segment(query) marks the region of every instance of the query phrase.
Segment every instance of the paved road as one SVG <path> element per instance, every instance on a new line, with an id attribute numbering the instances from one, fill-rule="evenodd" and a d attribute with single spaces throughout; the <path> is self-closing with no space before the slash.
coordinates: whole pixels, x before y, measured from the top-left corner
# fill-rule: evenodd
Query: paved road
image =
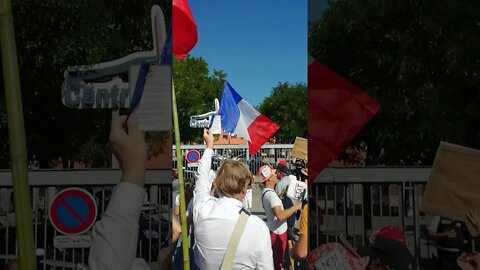
<path id="1" fill-rule="evenodd" d="M 256 183 L 253 188 L 252 197 L 252 208 L 251 210 L 252 214 L 259 216 L 259 217 L 265 221 L 266 221 L 266 216 L 261 202 L 261 198 L 262 194 L 261 189 Z"/>

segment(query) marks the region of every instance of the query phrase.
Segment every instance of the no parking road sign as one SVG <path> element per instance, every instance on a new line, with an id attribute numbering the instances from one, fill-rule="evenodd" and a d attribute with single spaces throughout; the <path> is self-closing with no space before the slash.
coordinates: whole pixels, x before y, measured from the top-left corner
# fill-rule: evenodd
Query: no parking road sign
<path id="1" fill-rule="evenodd" d="M 195 163 L 199 161 L 200 157 L 200 155 L 199 151 L 195 150 L 191 150 L 186 153 L 186 158 L 188 162 L 189 163 Z"/>
<path id="2" fill-rule="evenodd" d="M 76 188 L 68 188 L 57 194 L 50 207 L 50 221 L 56 230 L 63 234 L 72 235 L 82 234 L 90 229 L 93 225 L 96 219 L 97 213 L 97 207 L 94 199 L 90 193 L 82 189 Z"/>

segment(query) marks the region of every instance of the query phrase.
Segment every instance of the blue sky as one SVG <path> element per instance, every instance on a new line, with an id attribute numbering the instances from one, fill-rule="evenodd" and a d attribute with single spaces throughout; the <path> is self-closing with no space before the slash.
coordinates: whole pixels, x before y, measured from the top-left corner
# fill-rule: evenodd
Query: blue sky
<path id="1" fill-rule="evenodd" d="M 278 0 L 189 0 L 189 4 L 198 27 L 198 34 L 199 38 L 196 47 L 189 53 L 193 56 L 205 58 L 211 71 L 215 69 L 222 70 L 227 73 L 227 79 L 234 88 L 252 105 L 258 105 L 266 97 L 270 95 L 271 89 L 280 82 L 287 82 L 294 83 L 307 81 L 307 0 L 296 1 Z"/>

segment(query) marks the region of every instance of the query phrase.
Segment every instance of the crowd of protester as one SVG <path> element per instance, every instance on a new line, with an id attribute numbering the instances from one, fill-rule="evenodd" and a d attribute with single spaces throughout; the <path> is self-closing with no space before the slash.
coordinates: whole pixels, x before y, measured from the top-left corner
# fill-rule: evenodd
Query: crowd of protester
<path id="1" fill-rule="evenodd" d="M 177 173 L 173 173 L 173 206 L 171 235 L 168 246 L 160 251 L 157 261 L 149 264 L 142 259 L 136 258 L 136 245 L 138 234 L 138 222 L 145 193 L 144 185 L 145 179 L 146 146 L 143 133 L 139 129 L 135 116 L 128 118 L 124 116 L 112 120 L 110 138 L 112 149 L 122 168 L 122 177 L 101 220 L 95 224 L 92 234 L 92 245 L 89 256 L 89 269 L 184 269 L 182 246 L 188 244 L 190 269 L 294 269 L 294 263 L 287 258 L 306 259 L 308 247 L 308 200 L 293 200 L 286 197 L 288 182 L 297 179 L 283 162 L 276 165 L 276 169 L 269 165 L 262 166 L 258 172 L 251 172 L 246 164 L 233 160 L 224 160 L 218 168 L 212 167 L 214 137 L 207 129 L 203 132 L 206 148 L 199 162 L 198 169 L 195 177 L 184 180 L 185 189 L 188 243 L 182 243 Z M 266 222 L 250 212 L 253 200 L 261 200 L 267 218 Z M 261 179 L 262 197 L 252 199 L 254 179 Z M 292 233 L 295 223 L 298 223 L 299 233 Z M 277 182 L 282 185 L 276 189 Z M 289 217 L 293 224 L 288 223 Z M 304 176 L 308 172 L 303 170 Z"/>
<path id="2" fill-rule="evenodd" d="M 254 173 L 244 164 L 235 160 L 225 160 L 218 166 L 211 166 L 214 153 L 214 136 L 206 129 L 203 135 L 206 144 L 206 148 L 199 162 L 197 174 L 193 177 L 188 177 L 184 180 L 188 243 L 182 243 L 180 218 L 180 203 L 178 175 L 174 169 L 172 176 L 172 224 L 167 243 L 159 253 L 156 261 L 149 264 L 136 256 L 136 246 L 138 235 L 138 223 L 145 194 L 145 172 L 147 149 L 143 133 L 139 130 L 136 118 L 123 116 L 112 120 L 110 138 L 111 148 L 120 164 L 122 177 L 101 220 L 95 224 L 92 234 L 92 244 L 89 254 L 89 269 L 115 269 L 138 270 L 184 269 L 183 246 L 188 244 L 190 269 L 297 269 L 298 262 L 303 262 L 309 270 L 332 270 L 336 269 L 359 270 L 412 270 L 419 266 L 410 250 L 404 233 L 396 226 L 387 226 L 371 234 L 365 246 L 354 248 L 342 237 L 331 243 L 308 243 L 309 204 L 317 210 L 311 212 L 317 214 L 313 221 L 323 223 L 322 210 L 312 197 L 305 196 L 300 201 L 287 196 L 287 189 L 294 181 L 306 181 L 308 173 L 304 162 L 298 159 L 291 170 L 288 163 L 281 161 L 274 166 L 264 164 Z M 480 234 L 480 210 L 471 209 L 466 217 L 468 223 L 439 216 L 432 216 L 427 228 L 428 239 L 434 243 L 437 253 L 435 266 L 430 269 L 449 270 L 480 270 L 480 254 L 475 252 L 474 240 Z M 253 200 L 259 200 L 265 212 L 266 221 L 251 213 Z M 260 180 L 261 196 L 253 197 L 254 180 Z M 18 264 L 11 264 L 6 269 L 17 269 Z"/>
<path id="3" fill-rule="evenodd" d="M 287 163 L 281 161 L 276 166 L 264 165 L 256 172 L 251 172 L 246 164 L 233 160 L 224 160 L 218 168 L 211 167 L 214 153 L 214 137 L 207 129 L 203 132 L 206 148 L 199 162 L 196 177 L 184 179 L 185 188 L 188 243 L 182 243 L 178 185 L 174 171 L 172 226 L 168 245 L 158 254 L 157 261 L 149 264 L 135 256 L 138 233 L 138 222 L 145 193 L 144 185 L 145 177 L 146 145 L 135 118 L 120 117 L 113 120 L 110 138 L 113 151 L 120 163 L 123 175 L 101 220 L 94 227 L 92 234 L 92 245 L 89 256 L 89 269 L 184 269 L 182 246 L 188 244 L 190 269 L 293 269 L 296 264 L 289 259 L 304 260 L 309 270 L 352 269 L 410 270 L 417 266 L 404 234 L 397 226 L 386 226 L 371 235 L 366 245 L 355 249 L 342 237 L 331 243 L 319 243 L 308 252 L 308 203 L 309 199 L 295 200 L 285 194 L 291 183 L 303 178 L 295 176 L 295 170 L 290 170 Z M 467 218 L 472 226 L 468 228 L 467 223 L 433 215 L 427 229 L 429 239 L 436 243 L 438 264 L 433 269 L 448 270 L 461 269 L 478 270 L 480 255 L 472 252 L 474 248 L 472 242 L 480 230 L 480 210 L 471 210 Z M 251 213 L 252 200 L 260 200 L 266 214 L 266 221 Z M 262 191 L 260 198 L 250 198 L 254 179 L 259 179 Z M 307 178 L 309 172 L 303 167 L 299 172 Z"/>

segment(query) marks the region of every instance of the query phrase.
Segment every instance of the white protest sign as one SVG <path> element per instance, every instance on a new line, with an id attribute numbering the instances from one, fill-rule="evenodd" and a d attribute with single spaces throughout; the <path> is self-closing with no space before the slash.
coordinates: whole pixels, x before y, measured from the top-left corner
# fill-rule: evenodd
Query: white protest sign
<path id="1" fill-rule="evenodd" d="M 137 109 L 136 114 L 138 118 L 140 129 L 143 131 L 168 131 L 172 130 L 172 104 L 171 71 L 171 67 L 162 65 L 154 65 L 150 67 L 150 71 L 147 76 L 141 100 Z M 138 75 L 140 66 L 134 66 L 130 68 L 129 76 L 129 81 L 136 82 Z M 130 83 L 130 92 L 134 94 L 135 87 L 135 83 Z"/>
<path id="2" fill-rule="evenodd" d="M 215 135 L 216 134 L 221 134 L 222 131 L 221 126 L 221 116 L 219 115 L 215 115 L 212 121 L 213 121 L 212 125 L 210 129 L 211 133 Z"/>
<path id="3" fill-rule="evenodd" d="M 328 252 L 324 254 L 319 259 L 315 261 L 314 265 L 317 270 L 352 270 L 352 269 L 348 263 L 346 258 L 337 250 L 339 249 L 333 249 Z"/>
<path id="4" fill-rule="evenodd" d="M 307 183 L 295 180 L 291 181 L 288 187 L 287 192 L 287 197 L 288 197 L 295 200 L 302 200 L 307 197 L 308 197 L 308 188 Z"/>
<path id="5" fill-rule="evenodd" d="M 220 134 L 222 133 L 221 122 L 221 116 L 218 114 L 214 116 L 212 126 L 211 124 L 210 131 L 215 135 Z M 215 109 L 216 113 L 218 113 L 219 109 L 219 101 L 216 97 L 215 102 Z"/>

